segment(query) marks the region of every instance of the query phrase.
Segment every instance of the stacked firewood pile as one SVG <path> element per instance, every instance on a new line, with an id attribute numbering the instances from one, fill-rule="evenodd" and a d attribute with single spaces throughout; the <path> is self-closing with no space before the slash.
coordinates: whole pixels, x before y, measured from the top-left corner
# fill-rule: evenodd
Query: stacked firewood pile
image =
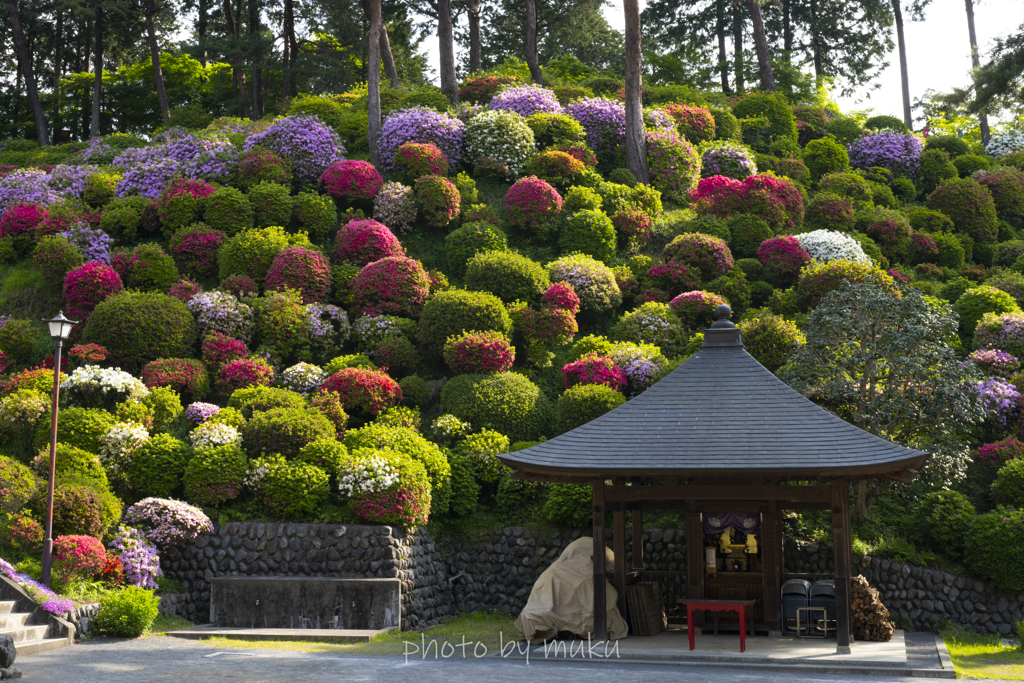
<path id="1" fill-rule="evenodd" d="M 851 579 L 851 603 L 853 636 L 855 640 L 886 642 L 891 639 L 895 628 L 889 612 L 880 599 L 878 591 L 870 586 L 866 578 L 862 576 L 856 576 Z"/>

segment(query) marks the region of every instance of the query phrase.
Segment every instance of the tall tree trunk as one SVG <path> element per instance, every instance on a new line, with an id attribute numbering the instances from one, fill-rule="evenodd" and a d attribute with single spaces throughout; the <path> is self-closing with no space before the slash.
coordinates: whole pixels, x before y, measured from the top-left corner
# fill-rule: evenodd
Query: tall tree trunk
<path id="1" fill-rule="evenodd" d="M 36 81 L 32 65 L 32 58 L 21 27 L 19 12 L 16 0 L 8 0 L 8 6 L 14 42 L 21 73 L 23 72 L 26 88 L 33 114 L 38 144 L 43 147 L 49 145 L 49 139 Z"/>
<path id="2" fill-rule="evenodd" d="M 382 15 L 381 0 L 369 0 L 368 70 L 367 75 L 368 97 L 368 138 L 371 157 L 371 163 L 380 168 L 381 162 L 377 144 L 381 128 L 380 71 Z"/>
<path id="3" fill-rule="evenodd" d="M 721 84 L 723 93 L 727 94 L 731 94 L 728 75 L 729 70 L 726 51 L 726 28 L 725 5 L 726 0 L 716 0 L 716 30 L 718 45 L 718 65 L 720 73 Z"/>
<path id="4" fill-rule="evenodd" d="M 286 98 L 292 98 L 297 97 L 297 76 L 295 72 L 295 66 L 298 56 L 298 47 L 295 33 L 294 0 L 285 0 L 284 7 L 284 38 L 287 56 L 285 64 L 286 70 L 286 75 L 283 79 L 283 93 Z"/>
<path id="5" fill-rule="evenodd" d="M 94 7 L 96 16 L 94 27 L 95 34 L 94 39 L 95 48 L 94 65 L 94 71 L 95 75 L 94 82 L 90 131 L 90 138 L 100 137 L 100 109 L 102 90 L 103 62 L 103 40 L 104 26 L 102 10 L 97 3 Z"/>
<path id="6" fill-rule="evenodd" d="M 902 0 L 892 0 L 892 5 L 898 41 L 898 49 L 900 65 L 904 122 L 908 129 L 913 129 L 913 123 L 909 89 L 909 81 L 906 48 L 902 10 L 901 4 Z"/>
<path id="7" fill-rule="evenodd" d="M 738 0 L 734 0 L 732 7 L 734 66 L 736 86 L 736 94 L 743 95 L 745 90 L 743 40 L 743 28 L 742 5 Z"/>
<path id="8" fill-rule="evenodd" d="M 753 32 L 759 67 L 761 88 L 773 92 L 777 90 L 774 78 L 760 4 L 759 0 L 750 0 L 750 6 L 752 18 Z"/>
<path id="9" fill-rule="evenodd" d="M 92 50 L 93 27 L 94 23 L 92 17 L 86 21 L 84 43 L 84 62 L 81 71 L 83 73 L 87 73 L 91 70 L 90 66 L 91 62 Z"/>
<path id="10" fill-rule="evenodd" d="M 470 68 L 470 73 L 477 73 L 482 69 L 481 26 L 481 0 L 469 0 L 466 4 L 467 15 L 468 19 L 470 48 L 469 52 Z"/>
<path id="11" fill-rule="evenodd" d="M 399 89 L 400 83 L 386 27 L 382 23 L 380 33 L 379 47 L 384 71 L 388 79 L 392 89 Z"/>
<path id="12" fill-rule="evenodd" d="M 535 0 L 526 0 L 525 4 L 526 8 L 525 35 L 525 53 L 526 61 L 530 71 L 532 80 L 538 84 L 543 85 L 543 75 L 539 65 L 537 50 L 537 23 L 536 4 Z"/>
<path id="13" fill-rule="evenodd" d="M 162 119 L 165 123 L 170 122 L 169 107 L 164 84 L 160 60 L 160 52 L 155 33 L 154 18 L 156 11 L 155 0 L 146 0 L 145 9 L 145 18 L 147 33 L 147 38 L 152 60 L 153 75 Z"/>
<path id="14" fill-rule="evenodd" d="M 223 10 L 225 21 L 225 27 L 232 53 L 230 59 L 232 66 L 232 85 L 233 91 L 237 98 L 239 94 L 239 73 L 237 55 L 237 36 L 231 0 L 223 0 Z"/>
<path id="15" fill-rule="evenodd" d="M 824 75 L 822 58 L 823 46 L 818 23 L 817 4 L 816 0 L 810 0 L 810 25 L 812 41 L 814 69 L 816 77 L 820 79 Z"/>
<path id="16" fill-rule="evenodd" d="M 58 6 L 55 10 L 57 15 L 56 24 L 56 47 L 54 55 L 54 71 L 53 90 L 56 95 L 56 100 L 54 112 L 54 142 L 66 142 L 63 136 L 62 95 L 62 83 L 65 48 L 64 29 L 64 11 Z"/>
<path id="17" fill-rule="evenodd" d="M 241 39 L 242 31 L 242 21 L 244 0 L 238 0 L 235 8 L 234 23 L 235 32 L 234 39 L 236 54 L 234 61 L 237 66 L 235 72 L 237 75 L 238 92 L 242 108 L 242 114 L 244 118 L 252 119 L 251 106 L 251 101 L 247 96 L 246 77 L 244 57 L 241 53 L 242 47 Z"/>
<path id="18" fill-rule="evenodd" d="M 625 141 L 626 165 L 640 183 L 649 183 L 649 171 L 647 162 L 645 132 L 643 118 L 642 89 L 642 62 L 640 17 L 638 0 L 623 0 L 625 20 L 625 110 L 626 126 Z"/>
<path id="19" fill-rule="evenodd" d="M 259 33 L 260 21 L 258 0 L 248 0 L 250 48 L 252 57 L 253 67 L 252 99 L 254 120 L 262 119 L 264 114 L 262 54 L 261 41 Z"/>
<path id="20" fill-rule="evenodd" d="M 792 0 L 782 0 L 783 22 L 783 47 L 787 63 L 790 63 L 792 48 L 793 50 L 793 36 L 791 16 L 791 4 Z"/>
<path id="21" fill-rule="evenodd" d="M 437 5 L 441 89 L 453 106 L 458 104 L 458 89 L 455 72 L 453 29 L 451 7 L 451 0 L 438 0 Z"/>
<path id="22" fill-rule="evenodd" d="M 980 67 L 980 61 L 975 26 L 973 0 L 965 0 L 971 49 L 972 71 L 977 71 Z M 986 112 L 979 113 L 979 118 L 982 140 L 984 144 L 988 143 L 990 136 L 989 126 Z"/>
<path id="23" fill-rule="evenodd" d="M 197 27 L 198 47 L 200 55 L 200 60 L 204 69 L 208 66 L 208 57 L 206 45 L 207 32 L 208 28 L 209 0 L 199 0 L 198 5 L 198 16 Z"/>

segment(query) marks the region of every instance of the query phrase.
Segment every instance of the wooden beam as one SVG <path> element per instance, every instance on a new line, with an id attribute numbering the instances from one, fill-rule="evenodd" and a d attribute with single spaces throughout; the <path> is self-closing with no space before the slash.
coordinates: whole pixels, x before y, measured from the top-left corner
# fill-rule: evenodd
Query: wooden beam
<path id="1" fill-rule="evenodd" d="M 779 512 L 787 510 L 831 510 L 831 502 L 830 500 L 826 502 L 779 502 Z"/>
<path id="2" fill-rule="evenodd" d="M 632 513 L 632 567 L 634 571 L 643 571 L 644 567 L 643 555 L 644 551 L 642 518 L 643 514 L 643 503 L 638 503 Z"/>
<path id="3" fill-rule="evenodd" d="M 596 478 L 592 483 L 593 529 L 592 549 L 593 553 L 593 569 L 594 625 L 593 640 L 598 641 L 607 641 L 607 629 L 606 618 L 607 614 L 606 597 L 605 556 L 605 488 L 604 481 Z"/>
<path id="4" fill-rule="evenodd" d="M 777 632 L 781 635 L 781 587 L 779 555 L 782 551 L 782 545 L 779 536 L 779 527 L 776 522 L 779 514 L 776 510 L 772 509 L 761 514 L 761 538 L 763 590 L 763 610 L 764 621 L 770 634 Z M 775 508 L 774 504 L 769 503 L 769 508 Z"/>
<path id="5" fill-rule="evenodd" d="M 614 566 L 614 584 L 620 599 L 624 605 L 626 567 L 625 558 L 625 520 L 623 503 L 618 503 L 615 508 L 613 515 L 613 538 Z"/>
<path id="6" fill-rule="evenodd" d="M 837 654 L 850 654 L 852 616 L 850 600 L 850 578 L 852 566 L 852 555 L 849 512 L 849 482 L 842 480 L 833 480 L 831 484 L 832 516 L 835 571 L 835 588 L 837 631 Z"/>
<path id="7" fill-rule="evenodd" d="M 830 491 L 828 486 L 744 485 L 729 486 L 705 485 L 684 485 L 674 486 L 652 485 L 642 486 L 615 487 L 607 491 L 608 502 L 656 501 L 682 500 L 687 501 L 751 501 L 755 502 L 772 500 L 781 501 L 814 502 L 828 503 L 830 499 Z"/>

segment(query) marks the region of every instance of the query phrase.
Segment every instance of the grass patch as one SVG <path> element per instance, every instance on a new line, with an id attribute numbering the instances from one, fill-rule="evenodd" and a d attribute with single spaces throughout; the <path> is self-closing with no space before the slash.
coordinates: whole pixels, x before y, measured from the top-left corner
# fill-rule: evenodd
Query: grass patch
<path id="1" fill-rule="evenodd" d="M 476 612 L 462 615 L 452 620 L 422 632 L 397 632 L 381 635 L 366 643 L 343 644 L 313 641 L 289 641 L 271 640 L 251 641 L 226 638 L 211 638 L 204 641 L 210 648 L 264 649 L 324 653 L 344 653 L 366 655 L 405 655 L 407 641 L 420 649 L 424 642 L 436 641 L 439 649 L 446 642 L 453 646 L 460 645 L 465 637 L 467 656 L 472 656 L 472 647 L 477 643 L 483 643 L 489 653 L 497 652 L 503 642 L 506 646 L 511 641 L 518 641 L 520 637 L 514 626 L 514 620 L 507 614 L 499 612 Z M 480 648 L 477 653 L 481 655 L 484 649 Z M 461 657 L 461 646 L 457 651 Z M 410 654 L 414 651 L 410 644 Z"/>
<path id="2" fill-rule="evenodd" d="M 162 635 L 169 631 L 173 631 L 188 628 L 196 624 L 178 616 L 169 616 L 159 615 L 150 628 L 146 635 Z"/>
<path id="3" fill-rule="evenodd" d="M 1024 650 L 1016 647 L 1002 645 L 1000 638 L 995 635 L 981 635 L 962 626 L 946 622 L 939 624 L 939 630 L 944 640 L 959 678 L 1024 680 Z"/>

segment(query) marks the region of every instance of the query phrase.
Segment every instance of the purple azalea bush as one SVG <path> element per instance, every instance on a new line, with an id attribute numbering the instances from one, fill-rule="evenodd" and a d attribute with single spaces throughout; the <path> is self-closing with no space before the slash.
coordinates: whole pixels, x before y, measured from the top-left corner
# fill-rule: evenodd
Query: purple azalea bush
<path id="1" fill-rule="evenodd" d="M 493 110 L 502 110 L 514 112 L 525 118 L 537 113 L 563 113 L 563 110 L 553 91 L 535 83 L 521 86 L 510 87 L 495 95 L 488 106 Z"/>
<path id="2" fill-rule="evenodd" d="M 71 165 L 59 164 L 52 169 L 49 178 L 50 187 L 58 194 L 63 197 L 73 199 L 81 199 L 89 176 L 100 170 L 98 166 L 92 165 Z"/>
<path id="3" fill-rule="evenodd" d="M 965 362 L 971 362 L 986 375 L 999 378 L 1008 379 L 1020 370 L 1021 364 L 1018 358 L 1004 351 L 996 349 L 980 349 L 971 353 Z"/>
<path id="4" fill-rule="evenodd" d="M 116 197 L 123 197 L 133 195 L 138 195 L 151 199 L 158 199 L 166 185 L 176 176 L 181 175 L 183 167 L 179 161 L 159 155 L 148 154 L 139 156 L 146 160 L 135 164 L 121 156 L 114 160 L 124 162 L 123 175 L 116 185 L 115 191 Z M 130 149 L 125 152 L 134 152 L 139 149 L 160 151 L 160 147 Z"/>
<path id="5" fill-rule="evenodd" d="M 29 575 L 17 573 L 11 564 L 0 558 L 0 574 L 17 583 L 46 611 L 57 616 L 63 616 L 75 607 L 75 601 L 59 596 L 54 592 L 37 581 Z"/>
<path id="6" fill-rule="evenodd" d="M 184 502 L 172 499 L 160 499 L 151 497 L 134 504 L 125 511 L 124 522 L 144 530 L 145 537 L 163 551 L 194 539 L 202 532 L 213 530 L 212 522 L 200 509 Z"/>
<path id="7" fill-rule="evenodd" d="M 465 124 L 459 119 L 424 106 L 392 111 L 384 120 L 378 142 L 378 151 L 383 169 L 393 170 L 392 163 L 396 152 L 401 145 L 407 142 L 426 143 L 433 143 L 445 153 L 451 167 L 456 167 L 461 158 L 465 139 Z"/>
<path id="8" fill-rule="evenodd" d="M 153 590 L 157 588 L 156 577 L 163 576 L 160 564 L 157 548 L 149 543 L 148 539 L 140 530 L 127 526 L 120 526 L 118 532 L 109 545 L 110 552 L 120 558 L 127 583 L 131 585 Z"/>
<path id="9" fill-rule="evenodd" d="M 1002 425 L 1006 425 L 1009 418 L 1016 416 L 1019 410 L 1018 402 L 1021 396 L 1014 385 L 995 377 L 991 377 L 977 383 L 976 387 L 989 418 L 996 420 Z"/>
<path id="10" fill-rule="evenodd" d="M 263 131 L 249 136 L 245 143 L 245 151 L 257 146 L 271 150 L 291 163 L 295 179 L 302 185 L 316 184 L 324 171 L 335 163 L 344 160 L 345 149 L 337 133 L 315 116 L 301 115 L 291 115 L 279 118 Z"/>
<path id="11" fill-rule="evenodd" d="M 621 145 L 625 138 L 625 103 L 605 98 L 594 97 L 576 100 L 568 105 L 566 112 L 580 123 L 586 132 L 586 142 L 593 150 L 613 149 Z"/>
<path id="12" fill-rule="evenodd" d="M 199 402 L 194 402 L 185 409 L 185 418 L 189 420 L 192 424 L 197 425 L 201 424 L 205 422 L 220 411 L 220 407 L 214 404 Z"/>
<path id="13" fill-rule="evenodd" d="M 50 186 L 48 174 L 41 170 L 32 168 L 24 168 L 15 170 L 4 177 L 0 177 L 0 216 L 14 204 L 24 202 L 33 202 L 45 205 L 55 203 L 60 197 Z"/>
<path id="14" fill-rule="evenodd" d="M 885 168 L 897 175 L 903 175 L 915 180 L 920 171 L 923 147 L 921 141 L 909 133 L 898 133 L 890 131 L 884 131 L 863 136 L 851 144 L 848 149 L 849 160 L 852 167 L 865 170 L 875 166 Z"/>
<path id="15" fill-rule="evenodd" d="M 758 173 L 753 153 L 743 145 L 728 141 L 716 140 L 701 146 L 702 156 L 701 177 L 706 178 L 718 175 L 741 180 Z"/>
<path id="16" fill-rule="evenodd" d="M 96 261 L 106 264 L 110 264 L 110 250 L 114 242 L 113 238 L 99 228 L 94 228 L 83 222 L 77 222 L 71 224 L 66 230 L 59 232 L 58 236 L 64 237 L 77 248 L 86 262 Z"/>
<path id="17" fill-rule="evenodd" d="M 654 108 L 646 108 L 643 113 L 645 128 L 647 132 L 676 132 L 676 122 L 668 113 L 660 109 Z"/>
<path id="18" fill-rule="evenodd" d="M 339 351 L 342 346 L 349 336 L 351 329 L 348 317 L 345 311 L 334 305 L 318 303 L 312 303 L 305 306 L 308 323 L 308 331 L 311 344 L 317 351 L 323 354 Z"/>
<path id="19" fill-rule="evenodd" d="M 65 160 L 65 163 L 76 165 L 90 164 L 101 165 L 109 165 L 117 154 L 117 152 L 103 137 L 89 139 L 84 148 L 76 152 Z"/>
<path id="20" fill-rule="evenodd" d="M 184 134 L 170 139 L 164 147 L 168 158 L 179 161 L 184 176 L 211 181 L 224 181 L 233 173 L 237 172 L 239 155 L 238 149 L 226 139 L 208 138 L 199 137 L 191 134 Z"/>

